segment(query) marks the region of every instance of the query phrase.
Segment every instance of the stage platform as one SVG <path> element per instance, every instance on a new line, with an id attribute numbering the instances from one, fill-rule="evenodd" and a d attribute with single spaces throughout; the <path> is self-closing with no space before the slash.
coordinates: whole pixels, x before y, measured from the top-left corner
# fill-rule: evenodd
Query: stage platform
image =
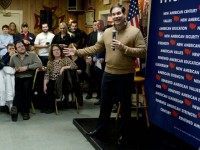
<path id="1" fill-rule="evenodd" d="M 96 150 L 195 150 L 191 146 L 185 143 L 171 134 L 168 133 L 157 127 L 153 125 L 149 128 L 146 127 L 144 122 L 141 120 L 132 119 L 131 124 L 132 129 L 131 129 L 129 137 L 128 144 L 125 146 L 119 146 L 116 144 L 117 138 L 117 134 L 116 130 L 118 129 L 119 122 L 117 121 L 113 118 L 111 120 L 111 127 L 109 135 L 113 135 L 105 138 L 106 139 L 102 138 L 89 137 L 86 133 L 91 131 L 94 129 L 97 122 L 97 118 L 75 118 L 77 119 L 73 119 L 73 123 L 93 146 Z"/>

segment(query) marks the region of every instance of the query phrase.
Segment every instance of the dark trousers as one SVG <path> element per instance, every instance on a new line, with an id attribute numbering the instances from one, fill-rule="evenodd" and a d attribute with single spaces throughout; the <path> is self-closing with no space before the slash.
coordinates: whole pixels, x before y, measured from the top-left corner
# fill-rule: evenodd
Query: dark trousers
<path id="1" fill-rule="evenodd" d="M 45 66 L 47 66 L 48 58 L 48 56 L 39 56 L 40 60 L 42 61 L 42 65 Z"/>
<path id="2" fill-rule="evenodd" d="M 103 70 L 98 68 L 98 67 L 95 66 L 94 70 L 95 70 L 96 83 L 97 91 L 97 97 L 100 98 L 101 96 L 101 88 L 103 73 L 104 71 Z"/>
<path id="3" fill-rule="evenodd" d="M 129 125 L 131 117 L 131 93 L 133 86 L 133 84 L 134 74 L 130 73 L 131 74 L 115 75 L 104 72 L 102 80 L 101 102 L 99 120 L 97 126 L 97 128 L 101 129 L 105 129 L 109 126 L 109 122 L 113 104 L 113 99 L 116 98 L 120 101 L 121 105 L 121 117 L 120 132 L 118 132 L 122 135 L 127 135 L 127 134 L 129 131 Z"/>
<path id="4" fill-rule="evenodd" d="M 35 94 L 33 99 L 34 105 L 35 107 L 40 109 L 44 109 L 45 105 L 46 107 L 45 103 L 47 98 L 44 93 L 43 90 L 44 74 L 46 73 L 43 71 L 39 71 L 37 74 L 37 75 L 33 91 L 38 93 L 36 95 Z"/>
<path id="5" fill-rule="evenodd" d="M 55 97 L 56 99 L 55 94 L 55 82 L 57 81 L 53 80 L 49 80 L 48 84 L 47 85 L 47 99 L 46 97 L 45 102 L 44 106 L 45 104 L 44 108 L 48 110 L 48 109 L 53 110 L 54 110 L 55 102 Z"/>
<path id="6" fill-rule="evenodd" d="M 24 113 L 29 113 L 30 111 L 30 106 L 32 94 L 32 77 L 22 78 L 20 78 L 16 77 L 15 80 L 15 96 L 13 102 L 13 106 L 16 106 L 19 112 Z"/>
<path id="7" fill-rule="evenodd" d="M 85 72 L 87 72 L 87 76 L 85 76 L 85 79 L 88 85 L 88 87 L 87 94 L 92 96 L 93 92 L 96 91 L 95 73 L 94 66 L 95 68 L 94 64 L 87 66 L 89 67 L 88 71 Z"/>
<path id="8" fill-rule="evenodd" d="M 74 85 L 74 92 L 76 97 L 79 104 L 82 105 L 83 103 L 83 97 L 82 90 L 80 84 L 80 82 L 76 82 Z"/>

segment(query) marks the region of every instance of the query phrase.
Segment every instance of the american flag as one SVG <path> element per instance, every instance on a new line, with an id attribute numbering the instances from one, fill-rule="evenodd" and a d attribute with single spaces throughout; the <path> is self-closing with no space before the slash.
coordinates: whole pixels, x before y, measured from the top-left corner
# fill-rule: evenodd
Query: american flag
<path id="1" fill-rule="evenodd" d="M 138 0 L 130 0 L 129 10 L 128 17 L 128 21 L 130 21 L 131 25 L 135 26 L 139 28 L 139 11 L 138 4 Z"/>
<path id="2" fill-rule="evenodd" d="M 143 3 L 143 7 L 142 14 L 144 15 L 148 15 L 148 10 L 149 4 L 149 0 L 144 0 Z"/>
<path id="3" fill-rule="evenodd" d="M 139 28 L 139 13 L 138 0 L 130 0 L 129 10 L 128 17 L 128 21 L 129 21 L 131 25 Z M 141 67 L 140 64 L 140 60 L 139 58 L 135 58 L 133 62 L 133 64 L 135 68 L 136 70 L 136 68 L 140 68 Z"/>

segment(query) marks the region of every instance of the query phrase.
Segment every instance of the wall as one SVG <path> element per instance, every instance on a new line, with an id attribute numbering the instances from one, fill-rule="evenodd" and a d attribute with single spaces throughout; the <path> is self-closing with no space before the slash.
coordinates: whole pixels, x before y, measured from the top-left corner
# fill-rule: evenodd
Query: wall
<path id="1" fill-rule="evenodd" d="M 90 0 L 90 4 L 89 2 L 90 7 L 95 9 L 95 20 L 98 20 L 99 18 L 99 11 L 110 10 L 111 6 L 116 3 L 123 2 L 123 4 L 127 2 L 124 2 L 127 0 L 108 0 L 111 2 L 108 4 L 103 4 L 103 0 Z M 87 28 L 87 30 L 86 28 L 87 32 L 91 32 L 92 30 L 92 28 Z"/>
<path id="2" fill-rule="evenodd" d="M 110 0 L 110 4 L 108 4 L 104 5 L 102 1 L 104 0 L 91 0 L 92 7 L 93 5 L 95 9 L 95 18 L 98 19 L 100 18 L 98 18 L 99 14 L 99 11 L 107 10 L 111 10 L 110 9 L 112 5 L 117 3 L 122 2 L 122 3 L 126 8 L 128 3 L 129 5 L 129 1 L 131 0 Z"/>
<path id="3" fill-rule="evenodd" d="M 50 9 L 53 10 L 54 14 L 53 16 L 54 20 L 54 24 L 59 22 L 63 17 L 64 15 L 64 21 L 68 22 L 69 18 L 73 19 L 77 19 L 82 30 L 86 30 L 84 24 L 85 17 L 83 12 L 81 13 L 69 13 L 67 10 L 67 0 L 12 0 L 12 1 L 11 5 L 7 8 L 7 11 L 12 10 L 22 10 L 23 12 L 23 21 L 26 21 L 29 25 L 29 27 L 30 31 L 36 34 L 39 32 L 40 32 L 39 27 L 39 20 L 40 10 L 46 9 Z M 10 22 L 6 23 L 9 24 Z M 86 1 L 88 0 L 84 0 Z"/>
<path id="4" fill-rule="evenodd" d="M 44 9 L 44 6 L 48 8 L 53 10 L 55 13 L 55 15 L 53 15 L 54 20 L 57 20 L 53 23 L 58 25 L 59 19 L 60 21 L 64 15 L 64 21 L 68 22 L 69 18 L 78 20 L 79 28 L 87 32 L 87 33 L 91 31 L 93 29 L 90 27 L 86 27 L 85 24 L 85 12 L 68 12 L 67 9 L 67 0 L 12 0 L 12 2 L 10 6 L 9 6 L 7 10 L 23 10 L 23 21 L 24 21 L 28 22 L 31 33 L 32 32 L 36 34 L 40 31 L 38 26 L 39 24 L 39 18 L 40 10 Z M 95 19 L 100 19 L 98 18 L 99 14 L 99 11 L 108 10 L 110 9 L 111 5 L 120 2 L 122 2 L 128 10 L 128 8 L 129 0 L 110 0 L 110 4 L 105 5 L 103 4 L 103 0 L 83 0 L 85 7 L 84 5 L 85 10 L 88 10 L 88 7 L 95 9 Z M 54 8 L 57 7 L 56 9 Z"/>

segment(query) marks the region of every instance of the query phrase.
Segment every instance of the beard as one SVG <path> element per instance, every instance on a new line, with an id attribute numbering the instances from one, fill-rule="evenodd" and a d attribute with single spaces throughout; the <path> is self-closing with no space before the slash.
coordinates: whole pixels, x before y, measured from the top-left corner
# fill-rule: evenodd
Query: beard
<path id="1" fill-rule="evenodd" d="M 47 30 L 43 30 L 44 33 L 47 33 L 49 31 Z"/>

